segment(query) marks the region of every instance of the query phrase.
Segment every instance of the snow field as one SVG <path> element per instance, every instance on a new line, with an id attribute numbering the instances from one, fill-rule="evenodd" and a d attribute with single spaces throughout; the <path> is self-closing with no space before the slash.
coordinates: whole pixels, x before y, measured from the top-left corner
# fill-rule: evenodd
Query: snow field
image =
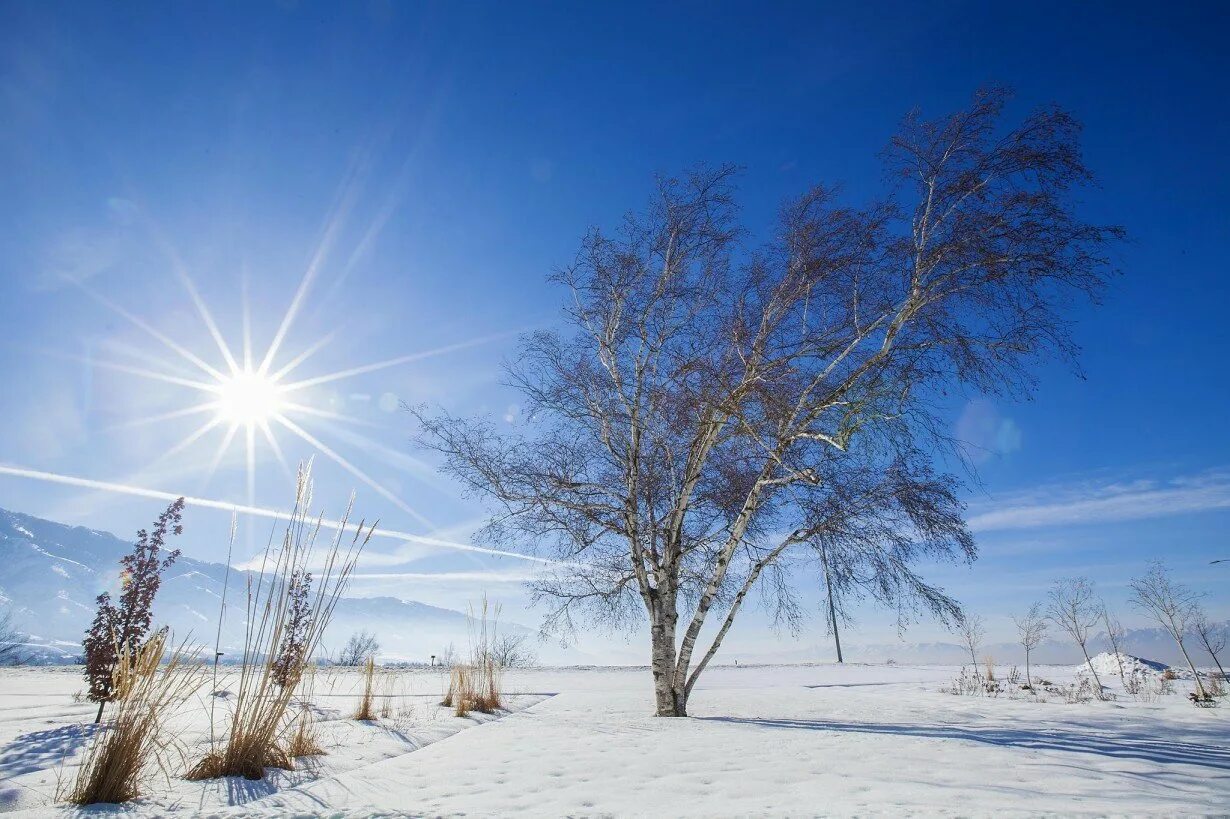
<path id="1" fill-rule="evenodd" d="M 961 669 L 951 667 L 818 665 L 713 668 L 694 692 L 688 720 L 651 717 L 651 689 L 647 669 L 550 669 L 510 672 L 505 688 L 517 694 L 514 712 L 498 718 L 459 719 L 433 706 L 440 684 L 437 673 L 405 673 L 406 698 L 418 700 L 401 719 L 369 725 L 336 718 L 321 724 L 328 755 L 293 772 L 273 772 L 260 782 L 151 782 L 150 795 L 132 808 L 132 815 L 354 815 L 699 816 L 1153 814 L 1173 815 L 1222 813 L 1230 800 L 1230 709 L 1195 709 L 1183 698 L 1190 684 L 1178 680 L 1175 694 L 1146 703 L 1121 694 L 1114 701 L 1079 704 L 941 694 Z M 49 804 L 65 733 L 91 709 L 68 698 L 80 679 L 72 674 L 23 669 L 0 677 L 0 810 L 18 808 L 40 816 L 69 812 Z M 317 705 L 326 715 L 343 716 L 353 707 L 358 675 L 343 673 L 317 683 Z M 1076 677 L 1074 667 L 1042 666 L 1035 672 L 1060 684 Z"/>

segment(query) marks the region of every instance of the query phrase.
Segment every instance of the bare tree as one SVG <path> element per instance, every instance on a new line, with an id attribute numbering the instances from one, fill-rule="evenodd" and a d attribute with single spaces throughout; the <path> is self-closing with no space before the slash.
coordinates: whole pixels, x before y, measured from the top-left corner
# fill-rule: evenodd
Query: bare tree
<path id="1" fill-rule="evenodd" d="M 1217 668 L 1220 676 L 1224 680 L 1228 679 L 1217 655 L 1224 650 L 1227 640 L 1227 628 L 1225 624 L 1218 626 L 1209 622 L 1203 610 L 1199 609 L 1191 624 L 1191 630 L 1199 642 L 1209 654 Z"/>
<path id="2" fill-rule="evenodd" d="M 341 650 L 334 663 L 340 666 L 356 667 L 364 664 L 378 653 L 380 649 L 380 645 L 374 635 L 365 631 L 360 631 L 351 635 L 348 641 Z"/>
<path id="3" fill-rule="evenodd" d="M 527 636 L 523 634 L 504 633 L 497 636 L 493 641 L 489 651 L 492 659 L 498 668 L 529 668 L 537 665 L 537 654 L 529 644 Z"/>
<path id="4" fill-rule="evenodd" d="M 1030 662 L 1032 650 L 1038 646 L 1045 637 L 1047 622 L 1043 612 L 1041 603 L 1035 602 L 1022 618 L 1013 618 L 1019 633 L 1019 640 L 1025 651 L 1027 686 L 1032 687 L 1032 682 L 1030 674 Z"/>
<path id="5" fill-rule="evenodd" d="M 1207 699 L 1208 695 L 1184 642 L 1184 638 L 1191 624 L 1197 619 L 1199 606 L 1197 595 L 1184 585 L 1173 580 L 1167 568 L 1161 562 L 1151 564 L 1150 570 L 1140 577 L 1132 580 L 1129 585 L 1133 593 L 1131 602 L 1159 623 L 1176 642 L 1195 679 L 1198 694 L 1201 699 Z"/>
<path id="6" fill-rule="evenodd" d="M 500 434 L 491 424 L 417 410 L 423 443 L 443 453 L 445 470 L 492 501 L 494 515 L 484 534 L 494 543 L 541 546 L 560 561 L 535 588 L 539 599 L 552 601 L 547 628 L 571 629 L 578 615 L 624 625 L 647 617 L 658 715 L 685 716 L 688 697 L 757 582 L 774 612 L 790 620 L 796 610 L 788 581 L 810 546 L 833 527 L 826 498 L 884 483 L 865 519 L 886 515 L 908 524 L 878 546 L 878 559 L 893 566 L 878 582 L 901 583 L 897 568 L 928 558 L 970 559 L 974 544 L 961 519 L 957 478 L 933 473 L 929 462 L 946 426 L 937 406 L 954 387 L 1027 396 L 1032 362 L 1053 355 L 1074 356 L 1064 312 L 1074 297 L 1096 296 L 1110 271 L 1103 248 L 1122 231 L 1081 221 L 1071 206 L 1070 188 L 1088 181 L 1073 117 L 1054 108 L 1037 111 L 1015 128 L 1002 127 L 1003 92 L 979 93 L 970 109 L 933 123 L 911 115 L 886 152 L 889 172 L 897 182 L 889 196 L 860 208 L 839 204 L 831 188 L 817 187 L 784 207 L 776 238 L 766 248 L 747 247 L 737 220 L 730 167 L 698 171 L 682 179 L 663 179 L 646 214 L 628 216 L 619 234 L 589 233 L 575 262 L 553 277 L 568 290 L 568 333 L 539 332 L 527 337 L 509 373 L 533 420 L 522 437 Z M 697 642 L 714 609 L 721 614 L 707 649 Z"/>
<path id="7" fill-rule="evenodd" d="M 1102 608 L 1095 595 L 1092 582 L 1083 577 L 1058 580 L 1049 592 L 1048 618 L 1073 639 L 1080 648 L 1094 679 L 1099 700 L 1104 697 L 1099 677 L 1088 652 L 1089 632 L 1097 623 L 1101 615 Z"/>
<path id="8" fill-rule="evenodd" d="M 1116 659 L 1121 681 L 1126 688 L 1128 684 L 1123 663 L 1122 645 L 1124 636 L 1124 629 L 1120 622 L 1111 616 L 1104 602 L 1101 606 L 1102 618 L 1110 645 Z"/>
<path id="9" fill-rule="evenodd" d="M 977 654 L 982 645 L 985 638 L 985 631 L 982 618 L 978 615 L 966 613 L 956 622 L 963 644 L 970 653 L 975 675 L 979 673 L 978 667 Z"/>
<path id="10" fill-rule="evenodd" d="M 26 641 L 25 636 L 14 627 L 11 609 L 5 609 L 0 615 L 0 666 L 13 665 L 20 665 L 26 660 L 23 651 Z"/>

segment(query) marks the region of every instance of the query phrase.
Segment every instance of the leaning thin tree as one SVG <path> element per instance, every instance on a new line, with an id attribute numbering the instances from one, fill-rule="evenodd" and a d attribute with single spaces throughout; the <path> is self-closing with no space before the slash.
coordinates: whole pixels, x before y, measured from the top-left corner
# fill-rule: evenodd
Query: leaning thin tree
<path id="1" fill-rule="evenodd" d="M 419 412 L 424 443 L 444 453 L 445 469 L 494 502 L 496 512 L 486 532 L 494 541 L 547 543 L 561 562 L 538 584 L 537 593 L 555 604 L 547 623 L 569 628 L 577 616 L 599 615 L 620 624 L 648 618 L 658 715 L 686 716 L 687 698 L 761 576 L 770 598 L 789 615 L 785 569 L 830 526 L 821 498 L 859 469 L 874 469 L 894 485 L 881 512 L 907 523 L 882 549 L 885 562 L 906 566 L 920 556 L 972 555 L 972 543 L 954 504 L 958 481 L 930 470 L 945 397 L 958 389 L 1022 395 L 1033 386 L 1028 367 L 1039 358 L 1074 353 L 1063 311 L 1073 299 L 1096 296 L 1110 270 L 1104 249 L 1121 231 L 1083 221 L 1073 210 L 1069 190 L 1090 180 L 1078 149 L 1078 123 L 1053 107 L 1033 113 L 1016 128 L 1001 128 L 1004 92 L 979 93 L 969 109 L 937 122 L 909 116 L 885 155 L 895 183 L 889 196 L 860 208 L 840 204 L 832 189 L 817 187 L 784 207 L 776 237 L 766 248 L 749 247 L 737 222 L 730 168 L 698 171 L 681 180 L 663 179 L 647 213 L 629 216 L 615 236 L 593 229 L 574 263 L 554 276 L 568 291 L 567 332 L 532 334 L 509 370 L 524 396 L 533 435 L 501 436 L 490 424 Z M 697 643 L 713 611 L 724 613 L 707 648 Z"/>

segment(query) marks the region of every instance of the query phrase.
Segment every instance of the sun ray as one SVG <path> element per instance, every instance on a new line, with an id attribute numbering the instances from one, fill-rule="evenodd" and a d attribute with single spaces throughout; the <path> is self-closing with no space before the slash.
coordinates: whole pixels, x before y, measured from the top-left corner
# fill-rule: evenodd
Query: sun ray
<path id="1" fill-rule="evenodd" d="M 270 427 L 268 419 L 260 419 L 259 425 L 277 460 L 281 467 L 286 478 L 293 479 L 293 474 L 274 433 Z"/>
<path id="2" fill-rule="evenodd" d="M 39 354 L 58 359 L 77 362 L 91 366 L 139 376 L 145 378 L 179 386 L 184 386 L 206 392 L 217 393 L 217 387 L 209 383 L 180 377 L 121 363 L 51 350 L 34 350 Z"/>
<path id="3" fill-rule="evenodd" d="M 212 459 L 208 465 L 204 475 L 199 485 L 203 491 L 209 484 L 222 460 L 225 456 L 231 445 L 240 426 L 238 423 L 231 423 L 229 427 L 222 443 L 216 450 Z"/>
<path id="4" fill-rule="evenodd" d="M 277 382 L 287 374 L 297 367 L 314 354 L 331 342 L 336 337 L 336 331 L 331 331 L 309 346 L 302 352 L 270 377 L 271 381 Z"/>
<path id="5" fill-rule="evenodd" d="M 104 431 L 110 432 L 147 426 L 164 421 L 194 415 L 217 409 L 219 405 L 216 401 L 199 404 L 185 408 L 139 418 L 105 428 Z"/>
<path id="6" fill-rule="evenodd" d="M 436 468 L 424 461 L 400 450 L 391 448 L 371 438 L 349 429 L 339 427 L 332 430 L 335 436 L 351 446 L 357 447 L 366 453 L 373 454 L 385 463 L 405 472 L 433 488 L 439 489 L 438 474 Z"/>
<path id="7" fill-rule="evenodd" d="M 432 349 L 355 367 L 283 385 L 283 389 L 287 391 L 297 390 L 363 374 L 472 347 L 511 337 L 522 332 L 518 330 L 484 336 Z"/>
<path id="8" fill-rule="evenodd" d="M 362 163 L 354 161 L 340 186 L 338 196 L 326 219 L 326 223 L 321 238 L 304 274 L 258 370 L 262 374 L 267 373 L 292 324 L 300 310 L 304 299 L 314 280 L 324 260 L 330 252 L 340 230 L 347 218 L 358 193 L 358 180 Z"/>
<path id="9" fill-rule="evenodd" d="M 246 425 L 246 440 L 247 494 L 246 498 L 248 505 L 255 505 L 255 472 L 256 468 L 255 449 L 255 426 L 252 422 Z"/>
<path id="10" fill-rule="evenodd" d="M 249 297 L 249 281 L 246 266 L 242 276 L 241 287 L 242 340 L 243 350 L 244 371 L 252 371 L 252 348 L 250 302 Z"/>
<path id="11" fill-rule="evenodd" d="M 227 376 L 146 322 L 81 282 L 68 279 L 87 294 L 163 344 L 169 349 L 200 368 L 212 377 L 218 380 L 223 380 Z"/>
<path id="12" fill-rule="evenodd" d="M 173 266 L 177 275 L 189 294 L 202 320 L 226 362 L 232 374 L 239 372 L 239 367 L 229 347 L 221 333 L 212 315 L 198 291 L 195 284 L 187 272 L 186 267 L 177 255 L 173 255 Z"/>
<path id="13" fill-rule="evenodd" d="M 165 462 L 174 456 L 186 450 L 221 423 L 223 419 L 218 415 L 203 424 L 194 431 L 183 438 L 173 446 L 162 453 L 139 471 L 146 471 Z"/>
<path id="14" fill-rule="evenodd" d="M 232 353 L 188 271 L 187 265 L 166 233 L 150 214 L 142 209 L 141 213 L 145 226 L 169 260 L 173 271 L 188 293 L 198 313 L 232 373 L 238 372 L 238 366 Z"/>
<path id="15" fill-rule="evenodd" d="M 282 414 L 276 414 L 274 419 L 354 476 L 420 523 L 430 528 L 435 528 L 433 523 L 354 465 Z"/>
<path id="16" fill-rule="evenodd" d="M 306 405 L 287 401 L 282 403 L 285 409 L 306 415 L 331 420 L 341 421 L 359 426 L 381 429 L 389 429 L 383 425 L 357 417 L 320 409 Z"/>

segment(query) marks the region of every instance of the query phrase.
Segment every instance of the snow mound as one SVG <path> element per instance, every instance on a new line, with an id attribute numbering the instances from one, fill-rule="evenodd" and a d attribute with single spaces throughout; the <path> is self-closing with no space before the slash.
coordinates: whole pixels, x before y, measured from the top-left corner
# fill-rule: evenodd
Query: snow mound
<path id="1" fill-rule="evenodd" d="M 1088 662 L 1075 667 L 1077 672 L 1087 672 L 1092 669 L 1099 677 L 1116 676 L 1120 675 L 1120 662 L 1124 674 L 1130 676 L 1135 674 L 1148 675 L 1159 674 L 1169 668 L 1166 664 L 1133 656 L 1122 652 L 1117 655 L 1113 653 L 1104 652 L 1095 656 Z"/>

